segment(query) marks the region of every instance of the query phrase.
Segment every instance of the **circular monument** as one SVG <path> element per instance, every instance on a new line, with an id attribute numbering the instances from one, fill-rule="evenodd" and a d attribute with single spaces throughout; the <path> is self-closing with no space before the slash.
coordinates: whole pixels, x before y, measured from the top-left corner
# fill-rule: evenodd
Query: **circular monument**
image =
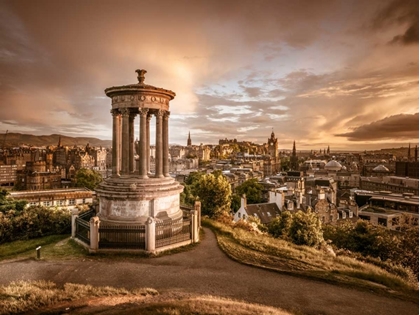
<path id="1" fill-rule="evenodd" d="M 146 70 L 137 70 L 139 83 L 115 87 L 105 88 L 105 93 L 112 101 L 113 132 L 112 137 L 112 176 L 106 179 L 95 189 L 99 203 L 99 210 L 97 215 L 103 224 L 137 224 L 144 224 L 151 217 L 161 221 L 182 219 L 183 212 L 180 208 L 179 195 L 184 188 L 169 175 L 169 142 L 168 138 L 169 102 L 176 96 L 173 91 L 144 84 Z M 156 142 L 155 170 L 153 175 L 150 171 L 150 122 L 152 118 L 156 120 L 155 136 Z M 136 171 L 134 137 L 134 120 L 139 115 L 139 167 Z"/>

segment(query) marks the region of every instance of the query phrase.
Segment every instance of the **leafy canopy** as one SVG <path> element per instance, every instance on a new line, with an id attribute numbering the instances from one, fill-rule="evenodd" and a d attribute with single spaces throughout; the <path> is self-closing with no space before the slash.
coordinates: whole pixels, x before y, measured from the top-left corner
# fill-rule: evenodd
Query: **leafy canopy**
<path id="1" fill-rule="evenodd" d="M 85 187 L 91 190 L 93 190 L 102 180 L 102 176 L 99 172 L 95 171 L 95 170 L 82 168 L 76 172 L 75 179 L 76 183 L 76 187 Z"/>

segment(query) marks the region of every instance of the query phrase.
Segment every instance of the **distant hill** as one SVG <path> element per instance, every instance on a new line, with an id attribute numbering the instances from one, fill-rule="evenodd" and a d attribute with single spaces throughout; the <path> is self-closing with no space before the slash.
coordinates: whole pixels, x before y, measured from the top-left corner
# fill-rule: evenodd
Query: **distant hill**
<path id="1" fill-rule="evenodd" d="M 24 145 L 37 147 L 54 145 L 54 147 L 58 145 L 60 135 L 56 134 L 36 136 L 36 135 L 16 133 L 7 133 L 6 138 L 4 133 L 0 135 L 0 149 L 5 145 L 5 147 L 12 147 Z M 110 140 L 101 140 L 96 138 L 90 137 L 72 137 L 61 135 L 61 144 L 64 146 L 85 146 L 88 142 L 90 146 L 97 147 L 101 146 L 106 148 L 111 147 L 112 141 Z"/>
<path id="2" fill-rule="evenodd" d="M 393 148 L 386 148 L 378 150 L 368 150 L 367 153 L 372 153 L 379 154 L 388 153 L 392 154 L 398 158 L 408 157 L 408 145 L 407 147 Z M 414 157 L 415 153 L 415 145 L 414 145 L 410 147 L 411 151 L 411 157 Z"/>

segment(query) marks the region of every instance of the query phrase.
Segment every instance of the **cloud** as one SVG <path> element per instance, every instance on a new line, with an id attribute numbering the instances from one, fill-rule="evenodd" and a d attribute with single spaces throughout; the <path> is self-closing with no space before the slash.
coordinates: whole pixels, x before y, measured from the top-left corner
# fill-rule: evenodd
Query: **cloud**
<path id="1" fill-rule="evenodd" d="M 418 0 L 395 0 L 386 4 L 382 9 L 378 11 L 372 22 L 372 27 L 378 30 L 382 30 L 394 25 L 403 25 L 406 29 L 403 34 L 395 35 L 389 43 L 394 44 L 414 44 L 419 42 L 419 4 Z"/>
<path id="2" fill-rule="evenodd" d="M 392 139 L 405 140 L 415 139 L 419 138 L 419 113 L 411 115 L 405 114 L 396 115 L 384 118 L 384 119 L 354 128 L 353 131 L 334 135 L 340 137 L 346 137 L 351 141 L 372 141 Z"/>

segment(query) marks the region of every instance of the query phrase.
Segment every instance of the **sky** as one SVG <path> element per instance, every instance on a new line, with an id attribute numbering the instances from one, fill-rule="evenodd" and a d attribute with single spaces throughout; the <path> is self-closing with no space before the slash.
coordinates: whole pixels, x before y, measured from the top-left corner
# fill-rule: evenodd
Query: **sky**
<path id="1" fill-rule="evenodd" d="M 112 139 L 111 101 L 104 93 L 105 88 L 137 83 L 136 69 L 147 69 L 145 83 L 174 91 L 177 95 L 170 103 L 169 138 L 171 144 L 186 145 L 189 131 L 193 144 L 215 144 L 225 138 L 264 144 L 274 131 L 280 148 L 291 149 L 295 140 L 297 150 L 323 149 L 330 145 L 331 150 L 360 150 L 396 147 L 419 144 L 419 4 L 417 0 L 318 0 L 314 1 L 262 0 L 86 0 L 36 0 L 0 0 L 0 134 L 7 131 L 40 135 L 61 134 L 71 136 L 89 136 L 105 139 Z"/>

